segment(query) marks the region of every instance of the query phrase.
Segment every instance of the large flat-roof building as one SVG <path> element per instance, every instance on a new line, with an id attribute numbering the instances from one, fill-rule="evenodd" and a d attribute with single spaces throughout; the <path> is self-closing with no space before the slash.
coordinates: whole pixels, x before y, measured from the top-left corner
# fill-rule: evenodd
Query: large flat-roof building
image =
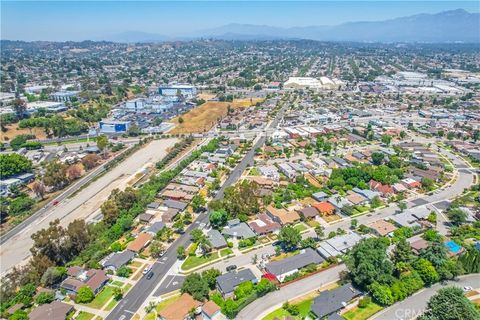
<path id="1" fill-rule="evenodd" d="M 160 86 L 158 91 L 160 95 L 165 96 L 175 96 L 179 93 L 184 96 L 190 98 L 196 96 L 197 92 L 197 90 L 194 86 L 186 84 L 173 84 L 175 85 L 170 85 Z"/>

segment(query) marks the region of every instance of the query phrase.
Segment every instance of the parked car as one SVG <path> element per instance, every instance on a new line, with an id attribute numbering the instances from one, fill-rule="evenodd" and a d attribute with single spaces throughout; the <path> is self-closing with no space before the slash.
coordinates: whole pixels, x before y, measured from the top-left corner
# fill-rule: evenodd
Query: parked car
<path id="1" fill-rule="evenodd" d="M 154 273 L 153 272 L 149 272 L 151 273 L 148 273 L 147 278 L 147 280 L 149 280 L 153 277 Z"/>
<path id="2" fill-rule="evenodd" d="M 235 265 L 230 265 L 226 267 L 226 270 L 229 272 L 237 269 L 237 266 Z"/>
<path id="3" fill-rule="evenodd" d="M 153 267 L 149 266 L 145 268 L 142 272 L 144 275 L 148 273 L 152 268 Z"/>

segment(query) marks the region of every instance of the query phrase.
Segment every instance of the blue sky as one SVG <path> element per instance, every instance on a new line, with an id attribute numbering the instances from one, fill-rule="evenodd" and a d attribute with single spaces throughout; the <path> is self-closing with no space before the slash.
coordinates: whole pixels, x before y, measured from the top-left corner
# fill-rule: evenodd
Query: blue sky
<path id="1" fill-rule="evenodd" d="M 5 1 L 1 0 L 1 38 L 15 40 L 56 40 L 54 41 L 96 39 L 104 36 L 129 31 L 140 31 L 171 36 L 175 36 L 232 23 L 259 24 L 284 27 L 316 25 L 333 25 L 351 21 L 381 20 L 421 13 L 436 13 L 442 11 L 461 8 L 471 12 L 480 12 L 479 1 L 305 1 L 128 1 Z"/>

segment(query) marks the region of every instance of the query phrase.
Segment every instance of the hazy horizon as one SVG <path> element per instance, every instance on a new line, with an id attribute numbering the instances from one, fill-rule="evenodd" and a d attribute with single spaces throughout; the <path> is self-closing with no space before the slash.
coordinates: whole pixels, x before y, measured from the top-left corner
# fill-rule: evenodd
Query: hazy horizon
<path id="1" fill-rule="evenodd" d="M 72 1 L 1 1 L 1 40 L 48 41 L 68 41 L 97 40 L 107 36 L 125 32 L 136 31 L 169 36 L 180 36 L 187 35 L 203 30 L 234 23 L 264 25 L 279 27 L 291 27 L 335 25 L 353 21 L 378 21 L 424 13 L 436 13 L 449 10 L 463 9 L 469 12 L 479 12 L 478 2 L 474 1 L 304 1 L 283 1 L 279 2 L 267 1 L 143 1 L 139 2 L 123 1 L 118 2 L 108 1 L 86 1 L 82 2 Z"/>

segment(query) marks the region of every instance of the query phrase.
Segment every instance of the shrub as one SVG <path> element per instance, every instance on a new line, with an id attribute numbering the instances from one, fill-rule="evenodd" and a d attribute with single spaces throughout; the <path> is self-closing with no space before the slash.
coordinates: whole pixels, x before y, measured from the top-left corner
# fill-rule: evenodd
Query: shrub
<path id="1" fill-rule="evenodd" d="M 365 296 L 365 297 L 359 300 L 358 307 L 360 308 L 364 308 L 368 306 L 371 302 L 371 298 L 369 296 Z"/>
<path id="2" fill-rule="evenodd" d="M 87 303 L 91 302 L 94 298 L 95 296 L 93 292 L 89 287 L 85 286 L 80 288 L 76 296 L 75 301 L 78 303 Z"/>

